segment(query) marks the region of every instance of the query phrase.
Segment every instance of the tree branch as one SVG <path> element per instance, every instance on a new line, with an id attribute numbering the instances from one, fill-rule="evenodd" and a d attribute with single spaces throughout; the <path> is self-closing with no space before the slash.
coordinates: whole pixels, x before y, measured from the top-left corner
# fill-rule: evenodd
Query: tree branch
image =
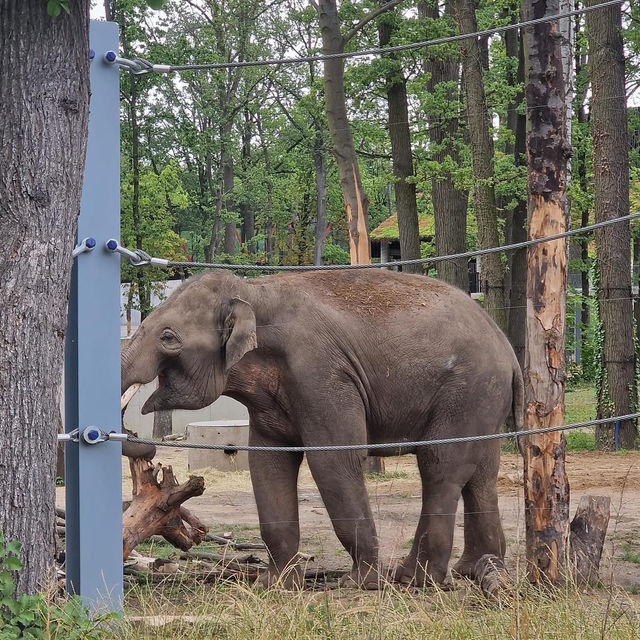
<path id="1" fill-rule="evenodd" d="M 404 0 L 391 0 L 387 3 L 379 7 L 365 16 L 350 30 L 344 35 L 343 40 L 344 44 L 345 44 L 370 22 L 383 13 L 393 8 Z"/>

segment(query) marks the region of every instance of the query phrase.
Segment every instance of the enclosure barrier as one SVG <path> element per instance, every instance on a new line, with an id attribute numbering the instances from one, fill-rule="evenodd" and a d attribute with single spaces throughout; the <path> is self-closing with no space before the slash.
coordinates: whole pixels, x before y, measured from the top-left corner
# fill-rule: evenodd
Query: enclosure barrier
<path id="1" fill-rule="evenodd" d="M 338 445 L 298 446 L 265 446 L 208 444 L 174 441 L 145 439 L 114 431 L 107 432 L 95 426 L 86 427 L 83 431 L 77 431 L 58 435 L 58 442 L 83 442 L 87 444 L 96 444 L 108 441 L 126 441 L 137 444 L 151 445 L 190 449 L 219 450 L 227 452 L 244 451 L 271 452 L 302 452 L 345 451 L 387 449 L 411 449 L 419 447 L 476 442 L 491 440 L 524 437 L 537 434 L 572 430 L 605 424 L 616 423 L 640 418 L 640 412 L 582 422 L 514 432 L 507 432 L 430 440 L 381 443 Z"/>
<path id="2" fill-rule="evenodd" d="M 128 441 L 166 446 L 226 448 L 222 445 L 202 445 L 139 439 L 120 434 L 119 264 L 109 258 L 115 252 L 126 255 L 135 265 L 144 266 L 233 269 L 239 271 L 292 271 L 395 267 L 410 264 L 432 264 L 440 261 L 511 250 L 580 233 L 640 216 L 636 214 L 548 237 L 500 247 L 432 258 L 366 265 L 280 266 L 176 262 L 152 257 L 139 250 L 129 251 L 112 238 L 119 236 L 119 68 L 136 74 L 181 72 L 247 66 L 276 65 L 397 52 L 449 43 L 566 18 L 620 3 L 624 0 L 610 0 L 600 4 L 542 18 L 481 31 L 392 47 L 298 58 L 198 65 L 157 65 L 140 58 L 129 60 L 118 56 L 118 26 L 114 23 L 90 21 L 91 90 L 89 130 L 81 208 L 78 223 L 78 237 L 83 238 L 73 250 L 74 262 L 65 353 L 65 434 L 59 434 L 59 441 L 80 445 L 69 449 L 65 458 L 66 490 L 66 567 L 68 592 L 78 594 L 94 610 L 121 610 L 123 594 L 122 557 L 121 451 L 115 447 L 94 445 L 107 441 Z M 428 441 L 317 447 L 241 447 L 246 450 L 299 451 L 349 449 L 403 448 L 441 445 L 488 439 L 518 437 L 548 431 L 567 430 L 640 417 L 639 413 L 583 423 L 530 431 Z M 96 423 L 118 427 L 108 432 L 99 427 L 79 427 Z M 106 250 L 96 251 L 97 246 L 106 246 Z"/>

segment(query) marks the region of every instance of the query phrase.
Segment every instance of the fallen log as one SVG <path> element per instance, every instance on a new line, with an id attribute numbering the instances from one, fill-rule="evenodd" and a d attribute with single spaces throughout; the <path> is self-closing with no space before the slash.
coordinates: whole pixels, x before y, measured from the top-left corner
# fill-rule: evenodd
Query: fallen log
<path id="1" fill-rule="evenodd" d="M 610 497 L 585 495 L 581 497 L 575 516 L 570 525 L 570 558 L 574 571 L 574 577 L 578 585 L 593 584 L 597 581 L 602 552 L 610 515 Z"/>
<path id="2" fill-rule="evenodd" d="M 133 495 L 131 503 L 123 515 L 123 556 L 125 560 L 136 545 L 155 534 L 160 535 L 171 544 L 184 551 L 203 541 L 207 529 L 198 518 L 181 505 L 185 501 L 204 492 L 204 478 L 193 476 L 185 483 L 179 485 L 175 477 L 171 466 L 154 465 L 149 461 L 142 458 L 129 458 L 133 482 Z"/>
<path id="3" fill-rule="evenodd" d="M 267 546 L 263 543 L 258 543 L 236 542 L 219 534 L 207 534 L 205 538 L 206 541 L 215 542 L 218 544 L 225 546 L 229 546 L 235 550 L 265 550 Z"/>

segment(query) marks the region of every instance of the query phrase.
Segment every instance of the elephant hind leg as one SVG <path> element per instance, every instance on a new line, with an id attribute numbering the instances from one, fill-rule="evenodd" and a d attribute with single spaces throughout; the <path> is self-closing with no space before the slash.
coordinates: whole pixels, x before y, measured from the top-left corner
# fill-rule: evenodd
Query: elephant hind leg
<path id="1" fill-rule="evenodd" d="M 411 551 L 407 557 L 392 572 L 391 577 L 394 581 L 406 584 L 414 584 L 420 586 L 432 582 L 439 585 L 444 585 L 447 579 L 448 567 L 452 548 L 457 506 L 461 493 L 461 489 L 475 469 L 473 464 L 458 464 L 443 451 L 428 450 L 424 449 L 418 451 L 418 464 L 421 474 L 423 487 L 422 494 L 422 508 Z"/>
<path id="2" fill-rule="evenodd" d="M 455 572 L 466 577 L 475 578 L 475 566 L 480 557 L 486 554 L 491 554 L 503 559 L 505 551 L 505 539 L 499 515 L 497 489 L 497 477 L 499 465 L 499 441 L 485 443 L 486 451 L 482 458 L 483 462 L 479 464 L 475 472 L 463 488 L 462 493 L 464 504 L 464 552 L 454 567 Z"/>

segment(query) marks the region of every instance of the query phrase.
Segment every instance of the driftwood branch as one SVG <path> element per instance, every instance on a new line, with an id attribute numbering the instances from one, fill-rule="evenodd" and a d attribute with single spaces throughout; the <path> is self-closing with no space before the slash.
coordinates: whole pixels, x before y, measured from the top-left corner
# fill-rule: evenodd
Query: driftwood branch
<path id="1" fill-rule="evenodd" d="M 139 458 L 130 458 L 130 465 L 133 481 L 133 499 L 123 515 L 123 557 L 127 558 L 136 545 L 155 534 L 160 535 L 176 547 L 184 551 L 201 542 L 205 537 L 207 529 L 196 516 L 180 505 L 190 498 L 204 493 L 204 478 L 193 476 L 185 483 L 179 485 L 170 466 L 154 465 L 149 461 Z"/>

